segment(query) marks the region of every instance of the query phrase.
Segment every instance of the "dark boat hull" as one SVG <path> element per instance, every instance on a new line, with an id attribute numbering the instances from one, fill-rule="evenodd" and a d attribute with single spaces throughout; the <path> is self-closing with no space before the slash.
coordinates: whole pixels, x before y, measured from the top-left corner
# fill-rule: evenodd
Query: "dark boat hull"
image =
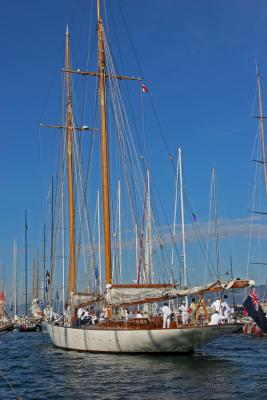
<path id="1" fill-rule="evenodd" d="M 28 332 L 41 331 L 42 329 L 41 325 L 39 324 L 37 324 L 33 326 L 29 326 L 22 324 L 17 327 L 17 330 L 20 332 Z"/>
<path id="2" fill-rule="evenodd" d="M 14 328 L 13 324 L 9 324 L 11 325 L 1 326 L 0 329 L 0 333 L 3 332 L 9 331 L 14 329 Z"/>

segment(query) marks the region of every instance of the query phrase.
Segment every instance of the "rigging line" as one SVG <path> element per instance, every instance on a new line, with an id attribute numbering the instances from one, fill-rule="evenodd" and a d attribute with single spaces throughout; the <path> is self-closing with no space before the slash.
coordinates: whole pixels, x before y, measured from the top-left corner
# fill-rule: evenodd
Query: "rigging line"
<path id="1" fill-rule="evenodd" d="M 113 88 L 114 94 L 116 91 L 119 95 L 120 103 L 116 103 L 114 99 L 114 104 L 117 104 L 118 110 L 120 110 L 120 118 L 122 122 L 123 120 L 126 128 L 127 126 L 127 129 L 130 135 L 129 140 L 126 136 L 126 140 L 130 142 L 129 143 L 128 144 L 129 148 L 134 149 L 136 161 L 137 161 L 137 165 L 139 166 L 139 161 L 138 163 L 139 158 L 136 149 L 133 138 L 131 134 L 131 130 L 129 122 L 122 99 L 122 96 L 120 90 L 119 82 L 117 80 L 113 80 L 115 81 L 110 83 L 110 87 Z M 108 42 L 106 36 L 105 37 L 105 50 L 107 53 L 107 62 L 110 69 L 113 74 L 115 74 L 114 64 L 112 58 L 109 47 L 108 46 Z M 131 151 L 129 151 L 129 154 L 131 154 Z M 131 99 L 129 95 L 129 99 Z M 145 171 L 144 169 L 143 172 Z"/>
<path id="2" fill-rule="evenodd" d="M 94 138 L 93 134 L 91 140 L 91 144 L 89 147 L 90 149 L 89 154 L 89 158 L 86 176 L 85 182 L 83 178 L 82 180 L 84 183 L 82 184 L 83 188 L 82 192 L 83 194 L 84 204 L 86 204 L 86 199 L 87 197 L 85 191 L 86 193 L 86 188 L 88 180 L 90 169 L 93 151 L 93 136 Z M 90 227 L 89 216 L 87 206 L 85 206 L 86 219 L 88 224 L 88 226 L 87 224 L 88 237 L 90 242 L 90 247 L 92 250 L 92 236 L 90 228 L 88 228 L 89 224 Z M 76 154 L 81 154 L 81 139 L 77 141 L 76 135 L 74 135 L 76 143 Z M 79 165 L 80 165 L 79 169 L 81 170 L 81 161 L 79 161 Z M 95 265 L 95 260 L 93 256 L 93 262 Z M 80 159 L 79 155 L 78 157 L 77 155 L 78 159 Z"/>
<path id="3" fill-rule="evenodd" d="M 257 94 L 258 88 L 257 82 L 256 82 L 254 95 L 253 100 L 251 112 L 251 117 L 252 117 L 254 113 L 254 109 L 256 101 Z"/>
<path id="4" fill-rule="evenodd" d="M 165 237 L 162 231 L 159 218 L 155 200 L 153 191 L 152 193 L 151 191 L 151 196 L 152 216 L 152 220 L 154 228 L 155 233 L 157 234 L 153 234 L 155 238 L 155 242 L 159 244 L 158 245 L 161 250 L 161 256 L 162 266 L 164 262 L 164 253 L 168 261 L 168 265 L 171 265 L 171 261 L 167 247 Z M 156 191 L 158 199 L 162 209 L 162 211 L 167 222 L 167 218 L 159 195 Z M 172 230 L 169 224 L 167 224 L 168 230 L 169 228 L 170 237 L 172 237 Z M 177 253 L 178 247 L 174 246 L 178 256 L 178 260 L 181 257 L 178 250 L 178 252 Z M 166 268 L 165 266 L 164 273 L 166 272 Z M 156 223 L 155 221 L 157 221 L 157 225 Z M 174 276 L 171 277 L 174 278 Z"/>
<path id="5" fill-rule="evenodd" d="M 43 165 L 42 154 L 42 147 L 40 131 L 41 128 L 39 126 L 38 133 L 38 140 L 39 158 L 39 178 L 40 192 L 41 200 L 40 198 L 41 210 L 41 216 L 42 220 L 44 219 L 43 200 L 44 196 L 43 195 L 44 177 L 43 178 L 44 172 L 42 166 Z"/>
<path id="6" fill-rule="evenodd" d="M 83 239 L 82 220 L 81 210 L 82 206 L 82 202 L 83 201 L 85 216 L 85 222 L 89 241 L 90 245 L 90 253 L 92 254 L 93 253 L 92 246 L 93 248 L 92 241 L 92 235 L 90 227 L 90 221 L 86 211 L 87 209 L 87 204 L 83 179 L 81 161 L 80 163 L 79 150 L 76 135 L 74 135 L 75 153 L 76 158 L 75 159 L 75 170 L 77 186 L 80 181 L 80 185 L 82 194 L 82 199 L 81 201 L 80 195 L 80 191 L 79 190 L 77 191 L 78 195 L 79 212 L 80 220 L 80 232 L 81 238 L 80 243 L 85 242 Z M 86 268 L 85 253 L 85 248 L 83 254 L 85 268 Z M 94 256 L 93 258 L 93 263 L 95 266 Z"/>
<path id="7" fill-rule="evenodd" d="M 82 127 L 84 124 L 87 107 L 88 82 L 89 82 L 88 76 L 85 76 L 85 82 L 83 92 L 82 108 L 81 119 L 82 123 L 81 124 Z M 89 27 L 88 40 L 88 44 L 86 60 L 85 64 L 86 66 L 86 70 L 87 70 L 89 65 L 91 53 L 90 49 L 92 48 L 92 39 L 91 41 L 92 35 L 92 28 L 93 22 L 92 24 L 93 14 L 93 7 L 91 7 L 91 11 Z M 94 32 L 95 36 L 97 35 L 96 31 Z"/>
<path id="8" fill-rule="evenodd" d="M 79 152 L 77 141 L 77 138 L 75 134 L 73 134 L 74 142 L 74 153 L 75 157 L 74 158 L 74 169 L 75 173 L 77 190 L 76 189 L 77 197 L 78 209 L 79 219 L 80 225 L 79 223 L 80 229 L 80 238 L 77 244 L 76 251 L 77 260 L 77 264 L 78 264 L 81 253 L 81 247 L 82 243 L 85 243 L 84 238 L 82 226 L 81 205 L 80 192 L 78 189 L 78 183 L 80 180 L 80 167 L 78 159 L 79 156 L 78 156 L 77 152 Z M 82 254 L 83 256 L 84 272 L 86 276 L 86 267 L 85 252 L 85 248 Z"/>
<path id="9" fill-rule="evenodd" d="M 168 261 L 168 265 L 171 265 L 171 260 L 168 253 L 166 244 L 166 240 L 159 222 L 160 222 L 157 209 L 155 203 L 154 194 L 152 191 L 152 203 L 153 215 L 154 215 L 157 222 L 157 226 L 158 238 L 157 240 L 160 248 L 164 250 L 166 257 Z M 163 206 L 162 201 L 157 190 L 155 188 L 154 190 L 157 196 L 159 204 L 160 204 L 164 217 L 166 221 L 168 220 Z M 182 262 L 182 261 L 180 253 L 176 244 L 175 243 L 175 247 L 179 262 L 181 268 Z M 171 226 L 167 222 L 167 226 L 170 236 L 171 238 L 172 236 L 172 230 Z M 162 255 L 163 257 L 163 252 Z"/>
<path id="10" fill-rule="evenodd" d="M 124 23 L 125 28 L 128 35 L 129 40 L 132 47 L 133 52 L 135 56 L 138 68 L 139 68 L 139 72 L 141 76 L 144 76 L 141 64 L 139 60 L 137 52 L 135 47 L 134 42 L 131 35 L 128 27 L 127 20 L 125 17 L 124 10 L 123 12 L 123 7 L 120 0 L 118 0 L 119 8 L 118 6 L 119 11 L 121 14 L 123 23 Z"/>
<path id="11" fill-rule="evenodd" d="M 145 147 L 142 146 L 140 138 L 138 133 L 139 131 L 137 128 L 137 126 L 135 118 L 133 118 L 132 121 L 134 127 L 135 135 L 137 139 L 138 147 L 141 155 L 145 156 Z M 137 61 L 137 57 L 136 52 L 134 49 L 134 47 L 132 39 L 129 33 L 128 27 L 125 24 L 125 18 L 122 12 L 122 8 L 123 7 L 119 6 L 119 11 L 122 15 L 122 19 L 126 28 L 127 33 L 130 40 L 130 43 L 133 49 L 133 53 Z M 120 42 L 118 39 L 117 31 L 118 30 L 114 29 L 117 45 L 120 56 L 122 67 L 122 71 L 124 71 L 124 75 L 126 75 L 125 69 L 123 63 L 123 55 L 121 51 L 120 44 L 119 46 Z M 129 107 L 130 111 L 131 109 L 131 115 L 134 115 L 133 108 L 134 110 L 133 105 L 131 97 L 129 94 L 129 87 L 130 86 L 126 85 L 126 92 L 128 97 Z M 112 6 L 110 9 L 110 13 L 114 21 L 114 19 L 112 10 Z M 138 61 L 138 66 L 139 72 L 141 71 L 141 67 L 139 62 Z M 145 165 L 144 169 L 145 171 L 148 167 L 149 166 Z M 116 25 L 114 22 L 114 26 L 116 29 Z"/>
<path id="12" fill-rule="evenodd" d="M 15 389 L 14 387 L 7 377 L 4 373 L 2 369 L 0 369 L 0 373 L 5 381 L 6 381 L 8 385 L 14 393 L 16 395 L 16 399 L 18 400 L 22 400 L 24 398 L 22 397 L 21 397 Z"/>
<path id="13" fill-rule="evenodd" d="M 95 239 L 96 235 L 97 237 L 98 232 L 97 232 L 99 228 L 98 223 L 98 191 L 97 193 L 97 197 L 95 206 L 94 221 L 92 237 L 93 245 L 95 247 L 97 247 L 96 243 L 98 239 L 98 236 L 96 240 Z M 99 256 L 99 248 L 98 251 L 98 262 L 96 266 L 94 267 L 98 269 L 98 278 L 96 275 L 96 271 L 94 271 L 95 283 L 96 281 L 97 285 L 96 289 L 100 289 L 100 293 L 102 289 L 101 286 L 101 281 L 102 277 L 101 276 L 101 272 Z"/>
<path id="14" fill-rule="evenodd" d="M 190 206 L 190 204 L 185 191 L 184 189 L 184 196 L 187 208 L 187 210 L 195 232 L 200 244 L 200 248 L 203 256 L 205 260 L 205 254 L 207 254 L 207 252 L 202 235 L 197 224 L 193 222 L 192 212 L 193 212 Z M 209 254 L 210 263 L 214 273 L 215 275 L 215 268 Z M 209 270 L 210 275 L 212 275 L 210 269 Z"/>
<path id="15" fill-rule="evenodd" d="M 76 17 L 77 12 L 79 4 L 80 2 L 81 4 L 81 0 L 76 0 L 76 1 L 73 6 L 73 10 L 71 14 L 72 14 L 70 20 L 70 25 L 72 24 Z"/>
<path id="16" fill-rule="evenodd" d="M 126 154 L 131 155 L 131 154 L 128 149 L 128 153 L 126 149 L 130 147 L 128 143 L 127 146 L 123 145 L 124 141 L 122 140 L 123 136 L 120 129 L 120 124 L 118 120 L 119 118 L 119 114 L 121 120 L 126 122 L 124 116 L 125 118 L 125 112 L 122 117 L 122 111 L 119 105 L 116 101 L 116 99 L 114 95 L 115 91 L 120 94 L 118 83 L 114 82 L 112 87 L 112 81 L 110 85 L 110 86 L 113 102 L 112 102 L 115 121 L 117 128 L 118 137 L 121 144 L 121 147 L 120 145 L 122 159 L 126 162 L 123 163 L 126 178 L 126 182 L 128 182 L 128 183 L 127 187 L 130 200 L 130 203 L 134 219 L 135 224 L 137 220 L 137 217 L 136 212 L 132 199 L 132 195 L 131 186 L 129 183 L 129 177 L 126 169 L 125 169 L 127 157 Z M 105 40 L 105 46 L 107 46 L 107 42 Z M 118 114 L 117 110 L 121 110 Z M 107 53 L 108 52 L 108 48 L 106 48 Z M 110 60 L 110 58 L 108 58 L 108 63 Z M 138 162 L 135 164 L 138 165 Z M 117 88 L 116 90 L 116 86 L 117 84 Z M 119 97 L 121 98 L 121 94 Z"/>
<path id="17" fill-rule="evenodd" d="M 209 254 L 209 244 L 210 232 L 211 214 L 212 210 L 211 212 L 212 205 L 211 207 L 211 200 L 210 203 L 209 211 L 208 226 L 208 231 L 207 236 L 206 251 L 207 249 L 206 255 L 205 272 L 205 279 L 204 281 L 206 285 L 207 279 L 208 262 L 209 260 L 208 258 Z M 211 199 L 212 188 L 212 184 L 211 182 L 210 191 L 210 197 Z"/>
<path id="18" fill-rule="evenodd" d="M 76 161 L 78 165 L 79 177 L 80 185 L 81 187 L 82 197 L 84 208 L 85 218 L 87 233 L 89 241 L 93 259 L 93 264 L 95 267 L 96 263 L 95 258 L 93 250 L 93 236 L 92 231 L 89 214 L 87 203 L 86 187 L 83 176 L 82 172 L 82 168 L 81 161 L 79 155 L 79 151 L 75 135 L 74 138 L 75 147 Z"/>
<path id="19" fill-rule="evenodd" d="M 54 251 L 58 236 L 58 228 L 56 231 L 56 235 L 53 236 L 53 244 L 51 241 L 52 256 L 50 260 L 51 284 L 50 282 L 48 298 L 50 299 L 50 301 L 52 305 L 53 297 L 53 288 L 55 276 L 55 253 Z M 60 161 L 62 158 L 62 162 L 58 161 L 58 168 L 57 177 L 56 188 L 57 190 L 59 175 L 63 164 L 63 168 L 65 168 L 64 165 L 64 154 L 63 150 L 59 158 Z M 65 136 L 63 132 L 61 132 L 61 141 L 64 144 L 60 146 L 60 149 L 64 148 L 65 138 Z M 57 199 L 58 193 L 56 189 L 55 197 L 55 201 L 57 201 Z M 56 207 L 54 207 L 55 211 Z M 58 227 L 58 222 L 57 225 Z"/>
<path id="20" fill-rule="evenodd" d="M 254 154 L 255 152 L 255 156 L 257 160 L 258 158 L 260 142 L 260 128 L 258 123 L 258 127 L 256 132 L 255 139 L 253 145 L 251 156 L 251 160 L 253 160 Z M 253 170 L 255 173 L 255 168 L 257 168 L 257 164 L 254 168 L 254 163 L 250 163 L 250 174 L 249 181 L 251 185 Z M 249 197 L 249 193 L 253 193 L 254 192 L 250 189 L 249 188 L 248 195 Z M 248 204 L 249 204 L 251 200 L 248 196 Z M 256 152 L 256 148 L 258 145 L 258 149 Z"/>
<path id="21" fill-rule="evenodd" d="M 218 228 L 217 209 L 216 198 L 217 196 L 216 191 L 217 193 L 216 182 L 216 176 L 215 169 L 213 169 L 212 177 L 213 189 L 212 193 L 213 199 L 214 219 L 215 227 L 216 247 L 216 265 L 217 279 L 220 280 L 220 271 L 219 264 L 220 260 L 219 255 L 219 237 Z"/>

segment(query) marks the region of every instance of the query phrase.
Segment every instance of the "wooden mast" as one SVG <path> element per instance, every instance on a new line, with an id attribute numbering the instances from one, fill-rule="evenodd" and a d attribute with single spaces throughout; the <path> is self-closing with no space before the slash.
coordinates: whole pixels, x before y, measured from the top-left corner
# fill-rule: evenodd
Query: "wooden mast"
<path id="1" fill-rule="evenodd" d="M 67 116 L 66 120 L 67 132 L 67 147 L 68 169 L 68 180 L 69 202 L 69 251 L 70 255 L 69 268 L 69 293 L 74 293 L 76 290 L 76 271 L 75 248 L 75 225 L 74 202 L 74 195 L 73 172 L 73 167 L 72 134 L 73 129 L 72 118 L 72 109 L 70 89 L 70 73 L 66 72 L 66 86 L 67 108 Z M 70 62 L 69 39 L 69 32 L 67 27 L 66 34 L 66 41 L 65 62 L 65 66 L 67 72 L 70 68 Z"/>
<path id="2" fill-rule="evenodd" d="M 110 213 L 109 190 L 109 180 L 108 157 L 108 143 L 107 130 L 106 107 L 106 92 L 105 83 L 106 79 L 105 70 L 105 60 L 103 36 L 103 28 L 102 19 L 100 15 L 100 0 L 97 0 L 98 36 L 98 55 L 99 89 L 100 102 L 101 124 L 101 146 L 102 168 L 102 180 L 103 202 L 104 224 L 105 257 L 106 284 L 111 284 L 112 282 L 111 248 L 110 229 Z"/>

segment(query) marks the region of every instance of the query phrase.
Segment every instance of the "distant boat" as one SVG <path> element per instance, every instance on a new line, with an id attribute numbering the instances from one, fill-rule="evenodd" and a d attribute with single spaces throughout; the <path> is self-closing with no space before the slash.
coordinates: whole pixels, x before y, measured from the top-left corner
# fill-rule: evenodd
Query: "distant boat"
<path id="1" fill-rule="evenodd" d="M 40 331 L 42 330 L 42 326 L 41 323 L 37 323 L 35 322 L 30 324 L 28 323 L 23 323 L 16 326 L 15 325 L 15 329 L 19 331 L 20 332 L 29 332 Z"/>
<path id="2" fill-rule="evenodd" d="M 215 325 L 208 325 L 208 315 L 204 300 L 204 294 L 243 288 L 251 285 L 248 280 L 236 279 L 226 282 L 217 281 L 200 287 L 182 288 L 170 279 L 166 282 L 155 283 L 155 278 L 151 271 L 151 238 L 150 223 L 151 225 L 149 186 L 147 182 L 145 186 L 145 195 L 147 226 L 142 232 L 140 242 L 146 241 L 147 250 L 145 259 L 140 260 L 136 283 L 128 283 L 114 284 L 115 278 L 113 273 L 111 251 L 110 185 L 109 176 L 110 172 L 108 144 L 114 140 L 114 136 L 107 138 L 107 116 L 106 112 L 107 100 L 106 81 L 114 83 L 114 91 L 110 90 L 111 94 L 116 96 L 116 81 L 125 79 L 134 80 L 134 78 L 117 75 L 113 69 L 108 69 L 112 52 L 109 51 L 108 44 L 100 12 L 100 0 L 97 0 L 98 63 L 98 72 L 83 72 L 79 70 L 72 71 L 70 66 L 69 31 L 66 32 L 66 60 L 65 64 L 66 86 L 66 123 L 60 126 L 66 134 L 66 140 L 64 160 L 68 159 L 69 229 L 69 296 L 65 315 L 64 324 L 55 324 L 52 318 L 44 325 L 54 345 L 62 349 L 94 352 L 117 353 L 184 353 L 192 351 L 198 346 L 209 342 L 221 336 L 235 332 L 242 325 L 234 321 L 227 323 Z M 94 293 L 78 293 L 77 288 L 76 266 L 78 256 L 75 244 L 75 213 L 74 201 L 78 196 L 74 195 L 73 144 L 77 131 L 85 129 L 75 127 L 72 106 L 72 97 L 70 79 L 71 73 L 98 76 L 98 91 L 100 98 L 101 132 L 101 144 L 103 219 L 105 266 L 105 289 L 103 293 L 98 287 Z M 163 327 L 163 317 L 152 312 L 155 305 L 159 308 L 163 302 L 184 298 L 191 295 L 199 295 L 196 314 L 196 322 L 183 325 L 176 314 L 168 327 Z M 85 325 L 80 328 L 77 324 L 77 309 L 81 306 L 88 307 L 93 305 L 102 311 L 105 305 L 106 319 L 96 324 Z M 125 318 L 119 315 L 119 311 L 127 307 L 131 307 L 136 310 L 144 306 L 148 312 L 140 317 Z M 53 288 L 55 271 L 52 269 L 50 290 L 49 309 L 53 303 L 52 295 L 57 290 Z M 126 160 L 132 170 L 137 167 L 131 158 L 134 150 L 129 150 L 130 158 Z M 125 146 L 122 150 L 122 158 L 132 142 L 126 140 Z M 118 123 L 121 115 L 119 111 L 124 115 L 124 109 L 114 111 Z M 183 268 L 185 272 L 185 246 L 183 246 Z M 134 264 L 128 261 L 128 270 L 133 270 Z M 143 83 L 142 91 L 147 93 L 147 87 Z M 181 204 L 183 190 L 181 181 Z M 95 279 L 98 278 L 99 270 L 95 274 Z M 140 275 L 140 269 L 142 265 L 144 269 Z M 127 263 L 127 257 L 122 263 Z M 128 188 L 131 193 L 133 187 Z M 144 250 L 140 247 L 140 253 Z"/>
<path id="3" fill-rule="evenodd" d="M 0 292 L 0 332 L 3 332 L 12 330 L 14 327 L 14 326 L 10 318 L 5 310 L 4 305 L 4 293 L 2 292 Z"/>

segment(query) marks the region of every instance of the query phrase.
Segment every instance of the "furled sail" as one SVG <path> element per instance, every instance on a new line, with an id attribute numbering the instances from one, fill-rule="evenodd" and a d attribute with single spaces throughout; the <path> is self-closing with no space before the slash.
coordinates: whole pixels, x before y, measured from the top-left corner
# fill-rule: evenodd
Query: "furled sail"
<path id="1" fill-rule="evenodd" d="M 131 304 L 136 304 L 149 303 L 153 302 L 166 300 L 171 299 L 177 297 L 177 285 L 173 284 L 141 284 L 139 285 L 131 284 L 127 285 L 107 285 L 106 298 L 106 302 L 112 306 L 118 305 L 121 306 Z"/>
<path id="2" fill-rule="evenodd" d="M 254 285 L 255 281 L 236 279 L 234 279 L 226 282 L 216 281 L 203 286 L 199 286 L 190 288 L 180 288 L 175 284 L 158 284 L 136 285 L 132 284 L 126 285 L 107 285 L 106 295 L 105 298 L 106 302 L 112 306 L 124 306 L 132 304 L 138 304 L 155 302 L 173 299 L 181 297 L 185 297 L 193 294 L 197 294 L 201 295 L 205 293 L 216 292 L 232 289 L 239 289 Z"/>
<path id="3" fill-rule="evenodd" d="M 71 295 L 71 304 L 75 307 L 88 305 L 93 304 L 99 301 L 103 300 L 102 296 L 96 293 L 76 293 Z"/>

